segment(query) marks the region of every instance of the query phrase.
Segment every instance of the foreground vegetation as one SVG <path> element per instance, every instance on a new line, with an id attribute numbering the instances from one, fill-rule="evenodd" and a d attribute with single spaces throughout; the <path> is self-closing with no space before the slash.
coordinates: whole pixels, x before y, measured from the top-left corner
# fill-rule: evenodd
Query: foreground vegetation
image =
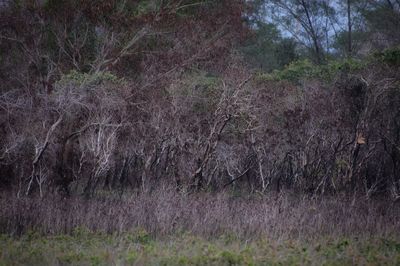
<path id="1" fill-rule="evenodd" d="M 229 234 L 209 239 L 198 237 L 188 234 L 159 239 L 151 237 L 144 231 L 139 231 L 133 234 L 112 235 L 91 233 L 83 229 L 76 229 L 71 235 L 42 236 L 32 232 L 16 239 L 2 234 L 0 242 L 0 265 L 305 265 L 398 265 L 400 261 L 400 244 L 399 240 L 374 238 L 366 239 L 349 239 L 345 238 L 316 240 L 307 242 L 303 241 L 281 241 L 260 237 L 254 240 L 244 240 L 238 239 Z"/>
<path id="2" fill-rule="evenodd" d="M 322 197 L 300 196 L 286 192 L 275 195 L 251 194 L 247 195 L 236 192 L 183 194 L 172 189 L 165 188 L 151 193 L 132 193 L 121 196 L 105 191 L 90 199 L 78 196 L 63 198 L 56 195 L 48 195 L 44 197 L 16 197 L 8 193 L 0 194 L 0 250 L 0 265 L 397 265 L 400 261 L 400 205 L 381 199 L 368 200 L 363 196 L 355 195 L 352 199 L 346 196 Z"/>

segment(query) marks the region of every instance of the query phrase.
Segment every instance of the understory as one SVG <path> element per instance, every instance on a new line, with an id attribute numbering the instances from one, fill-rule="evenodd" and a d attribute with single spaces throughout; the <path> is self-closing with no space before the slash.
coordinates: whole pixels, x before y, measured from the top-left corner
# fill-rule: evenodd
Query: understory
<path id="1" fill-rule="evenodd" d="M 2 193 L 0 199 L 0 231 L 0 265 L 219 265 L 355 265 L 394 265 L 400 262 L 399 219 L 400 205 L 387 200 L 368 200 L 364 197 L 352 197 L 342 196 L 313 198 L 286 193 L 266 196 L 258 194 L 244 195 L 232 192 L 184 194 L 165 188 L 158 191 L 120 196 L 110 192 L 104 192 L 89 199 L 79 196 L 64 199 L 58 195 L 48 195 L 44 197 L 28 197 L 16 198 L 16 194 Z"/>
<path id="2" fill-rule="evenodd" d="M 151 235 L 159 237 L 185 232 L 204 237 L 210 237 L 230 234 L 242 239 L 255 238 L 262 236 L 274 239 L 310 239 L 327 236 L 340 237 L 397 237 L 400 231 L 400 205 L 388 200 L 369 200 L 364 197 L 355 196 L 351 198 L 343 196 L 313 198 L 286 193 L 267 196 L 256 194 L 240 195 L 230 192 L 212 194 L 208 193 L 185 194 L 179 193 L 172 189 L 165 188 L 147 193 L 132 194 L 123 197 L 107 192 L 90 199 L 77 196 L 65 198 L 55 195 L 49 195 L 43 198 L 37 197 L 27 197 L 17 198 L 14 193 L 1 193 L 0 232 L 17 236 L 33 230 L 42 234 L 69 234 L 77 228 L 86 228 L 92 232 L 113 233 L 134 232 L 138 230 L 144 230 Z"/>

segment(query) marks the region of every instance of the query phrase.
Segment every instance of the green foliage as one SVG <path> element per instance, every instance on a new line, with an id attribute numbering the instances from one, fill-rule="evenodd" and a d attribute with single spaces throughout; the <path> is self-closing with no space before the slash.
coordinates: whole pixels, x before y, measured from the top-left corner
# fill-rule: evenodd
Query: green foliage
<path id="1" fill-rule="evenodd" d="M 125 83 L 124 79 L 121 79 L 109 72 L 97 72 L 92 74 L 79 72 L 75 70 L 73 70 L 67 74 L 62 76 L 58 82 L 56 83 L 56 87 L 72 86 L 79 87 L 95 87 L 95 86 L 107 83 L 108 84 L 118 84 L 120 85 Z"/>
<path id="2" fill-rule="evenodd" d="M 127 239 L 135 243 L 139 243 L 145 245 L 150 243 L 151 241 L 151 237 L 146 230 L 142 229 L 138 229 L 133 235 L 129 235 L 128 234 Z"/>
<path id="3" fill-rule="evenodd" d="M 337 60 L 331 61 L 323 65 L 319 65 L 312 63 L 309 59 L 302 60 L 293 62 L 286 67 L 282 70 L 276 70 L 271 73 L 261 73 L 257 76 L 259 81 L 281 81 L 285 80 L 296 84 L 300 82 L 305 80 L 316 79 L 326 82 L 332 81 L 334 77 L 342 71 L 351 73 L 352 72 L 360 70 L 366 67 L 368 63 L 365 61 L 361 61 L 353 59 Z"/>
<path id="4" fill-rule="evenodd" d="M 224 251 L 222 252 L 221 252 L 220 256 L 222 260 L 222 261 L 226 262 L 227 265 L 239 265 L 243 264 L 244 260 L 242 256 L 240 254 L 236 254 L 232 252 L 228 251 Z"/>
<path id="5" fill-rule="evenodd" d="M 82 227 L 75 227 L 77 228 L 73 228 L 75 229 L 73 230 L 71 235 L 74 237 L 83 238 L 85 238 L 91 235 L 92 233 L 88 228 Z"/>
<path id="6" fill-rule="evenodd" d="M 332 48 L 333 48 L 335 52 L 331 55 L 334 56 L 347 57 L 348 55 L 348 31 L 342 31 L 337 34 L 333 40 L 332 44 Z M 357 57 L 358 53 L 359 52 L 363 50 L 362 48 L 368 40 L 369 34 L 361 30 L 353 30 L 352 33 L 352 50 L 353 56 Z"/>
<path id="7" fill-rule="evenodd" d="M 383 52 L 377 54 L 376 56 L 381 59 L 384 63 L 394 66 L 400 66 L 400 46 L 398 46 L 396 47 L 384 50 Z"/>
<path id="8" fill-rule="evenodd" d="M 314 75 L 316 67 L 312 62 L 306 59 L 307 60 L 296 61 L 291 63 L 286 67 L 282 70 L 276 70 L 271 73 L 262 73 L 257 77 L 260 81 L 264 80 L 269 81 L 277 81 L 286 80 L 294 82 L 298 82 L 303 79 L 307 78 Z"/>
<path id="9" fill-rule="evenodd" d="M 242 49 L 245 56 L 251 64 L 267 72 L 277 69 L 281 69 L 291 62 L 297 59 L 296 46 L 295 42 L 291 39 L 287 38 L 282 38 L 280 32 L 275 25 L 258 22 L 252 38 L 250 38 Z"/>
<path id="10" fill-rule="evenodd" d="M 392 1 L 385 1 L 371 1 L 373 3 L 362 9 L 361 13 L 365 20 L 368 27 L 368 30 L 371 35 L 376 34 L 380 35 L 379 39 L 383 40 L 392 44 L 400 42 L 400 30 L 399 32 L 400 24 L 400 13 L 397 7 L 387 4 Z"/>

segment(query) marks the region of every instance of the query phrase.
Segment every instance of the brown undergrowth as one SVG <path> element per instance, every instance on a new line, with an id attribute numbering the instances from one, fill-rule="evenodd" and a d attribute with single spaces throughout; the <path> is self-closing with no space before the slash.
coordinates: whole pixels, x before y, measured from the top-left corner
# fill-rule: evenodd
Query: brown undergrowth
<path id="1" fill-rule="evenodd" d="M 176 192 L 171 188 L 150 193 L 132 194 L 120 198 L 112 195 L 103 195 L 88 199 L 77 196 L 66 199 L 55 195 L 49 195 L 44 198 L 34 197 L 17 198 L 13 193 L 2 193 L 0 199 L 0 233 L 19 235 L 32 231 L 47 235 L 71 233 L 78 228 L 85 228 L 93 232 L 101 232 L 117 234 L 143 230 L 155 237 L 160 237 L 188 233 L 207 238 L 229 235 L 244 239 L 266 237 L 273 239 L 313 239 L 323 237 L 355 237 L 359 238 L 380 237 L 397 238 L 400 227 L 400 205 L 388 201 L 376 200 L 365 200 L 364 198 L 330 197 L 317 198 L 303 197 L 283 193 L 272 196 L 251 195 L 251 196 L 242 195 L 238 196 L 231 193 L 201 193 L 186 195 Z"/>

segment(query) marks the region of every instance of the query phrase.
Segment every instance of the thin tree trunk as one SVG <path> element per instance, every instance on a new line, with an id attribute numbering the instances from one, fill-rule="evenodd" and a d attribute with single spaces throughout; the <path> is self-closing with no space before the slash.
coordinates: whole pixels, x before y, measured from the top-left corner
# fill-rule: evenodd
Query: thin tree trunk
<path id="1" fill-rule="evenodd" d="M 347 10 L 348 28 L 348 57 L 351 57 L 352 55 L 352 28 L 351 11 L 351 0 L 347 0 Z"/>
<path id="2" fill-rule="evenodd" d="M 314 47 L 315 50 L 317 63 L 320 64 L 322 60 L 322 58 L 320 46 L 318 41 L 318 37 L 314 28 L 309 12 L 308 7 L 305 1 L 303 0 L 301 2 L 301 3 L 305 12 L 309 26 L 310 34 L 313 41 Z"/>

